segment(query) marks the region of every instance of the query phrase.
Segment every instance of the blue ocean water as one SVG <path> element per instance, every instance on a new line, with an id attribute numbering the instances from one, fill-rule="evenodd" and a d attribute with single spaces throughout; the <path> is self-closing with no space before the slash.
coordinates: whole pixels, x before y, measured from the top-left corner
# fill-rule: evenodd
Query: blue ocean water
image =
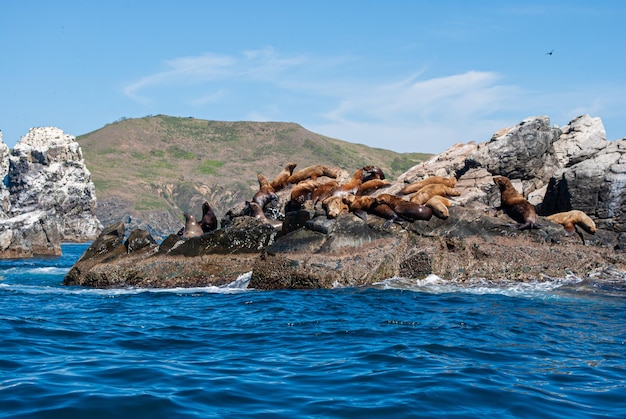
<path id="1" fill-rule="evenodd" d="M 0 418 L 106 418 L 265 417 L 269 418 L 444 417 L 626 417 L 626 277 L 610 283 L 583 282 L 571 277 L 540 283 L 493 283 L 478 281 L 462 288 L 431 277 L 422 280 L 390 279 L 367 289 L 264 292 L 247 289 L 247 276 L 236 279 L 229 287 L 161 290 L 100 290 L 61 286 L 63 277 L 87 245 L 64 244 L 62 257 L 0 262 Z"/>

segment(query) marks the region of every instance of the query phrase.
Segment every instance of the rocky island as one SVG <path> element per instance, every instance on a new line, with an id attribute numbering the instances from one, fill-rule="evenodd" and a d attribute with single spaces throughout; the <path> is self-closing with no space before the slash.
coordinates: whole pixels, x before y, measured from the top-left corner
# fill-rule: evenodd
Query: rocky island
<path id="1" fill-rule="evenodd" d="M 601 120 L 584 115 L 559 128 L 551 125 L 548 117 L 530 117 L 515 126 L 496 132 L 490 140 L 483 143 L 458 144 L 390 181 L 380 180 L 379 189 L 366 193 L 379 203 L 383 194 L 398 196 L 407 185 L 433 176 L 454 178 L 458 196 L 448 197 L 447 213 L 415 220 L 395 219 L 393 223 L 372 213 L 365 215 L 351 211 L 348 204 L 331 215 L 326 207 L 306 199 L 294 206 L 295 184 L 276 190 L 264 212 L 251 211 L 251 202 L 243 203 L 224 214 L 219 229 L 190 238 L 172 234 L 159 244 L 144 230 L 126 231 L 122 222 L 107 226 L 65 277 L 64 284 L 104 288 L 119 287 L 191 287 L 229 284 L 240 275 L 251 272 L 250 287 L 257 289 L 302 289 L 368 285 L 390 277 L 423 278 L 432 274 L 451 281 L 466 281 L 475 278 L 529 281 L 552 277 L 612 277 L 617 272 L 626 272 L 626 228 L 624 216 L 626 189 L 626 139 L 608 142 Z M 540 228 L 516 229 L 513 219 L 494 210 L 500 203 L 500 192 L 493 180 L 494 176 L 504 176 L 510 179 L 514 187 L 535 206 Z M 578 210 L 589 216 L 597 228 L 570 227 L 570 231 L 546 217 L 571 210 Z M 338 186 L 349 183 L 351 174 L 344 171 L 334 180 Z M 259 175 L 260 192 L 267 182 Z"/>

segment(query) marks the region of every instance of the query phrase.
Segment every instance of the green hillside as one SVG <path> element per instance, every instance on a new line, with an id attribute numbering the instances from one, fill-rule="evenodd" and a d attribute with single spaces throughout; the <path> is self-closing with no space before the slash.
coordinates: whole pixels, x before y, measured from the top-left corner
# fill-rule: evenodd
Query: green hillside
<path id="1" fill-rule="evenodd" d="M 140 212 L 165 210 L 178 215 L 191 209 L 196 214 L 202 201 L 208 199 L 220 215 L 236 203 L 250 198 L 258 188 L 257 174 L 262 173 L 271 178 L 278 174 L 287 162 L 296 161 L 299 169 L 316 163 L 339 167 L 351 173 L 364 165 L 374 164 L 382 168 L 391 179 L 431 156 L 419 153 L 402 153 L 350 143 L 313 133 L 294 123 L 264 122 L 225 122 L 158 115 L 135 119 L 124 119 L 77 138 L 96 187 L 98 201 L 104 203 L 118 200 L 127 204 L 125 208 Z"/>

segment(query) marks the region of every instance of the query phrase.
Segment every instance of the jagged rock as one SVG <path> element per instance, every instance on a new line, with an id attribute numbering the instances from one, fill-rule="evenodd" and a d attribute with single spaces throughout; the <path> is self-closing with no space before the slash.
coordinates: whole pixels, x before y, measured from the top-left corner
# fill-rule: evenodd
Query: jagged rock
<path id="1" fill-rule="evenodd" d="M 3 244 L 0 248 L 0 258 L 15 257 L 31 257 L 37 254 L 60 254 L 60 241 L 84 241 L 96 239 L 101 226 L 95 215 L 96 200 L 95 189 L 90 173 L 85 166 L 80 148 L 72 136 L 64 134 L 59 128 L 32 128 L 16 145 L 10 154 L 6 145 L 0 141 L 0 174 L 4 182 L 0 186 L 0 235 L 4 237 Z"/>
<path id="2" fill-rule="evenodd" d="M 132 230 L 126 242 L 126 249 L 128 253 L 132 253 L 150 246 L 156 246 L 157 243 L 147 230 L 136 229 Z"/>
<path id="3" fill-rule="evenodd" d="M 256 289 L 298 289 L 369 285 L 390 277 L 422 278 L 431 274 L 454 281 L 464 281 L 474 278 L 524 280 L 539 280 L 545 277 L 562 277 L 570 273 L 585 276 L 616 267 L 626 269 L 626 253 L 617 254 L 610 246 L 611 236 L 605 244 L 589 245 L 597 237 L 582 233 L 589 244 L 585 246 L 578 236 L 567 236 L 561 226 L 541 218 L 542 230 L 518 231 L 506 216 L 495 217 L 484 211 L 457 206 L 451 208 L 449 220 L 433 218 L 429 221 L 419 221 L 386 227 L 383 219 L 373 216 L 364 221 L 351 214 L 343 214 L 332 220 L 324 219 L 322 223 L 333 223 L 327 234 L 303 226 L 281 235 L 269 225 L 247 216 L 235 217 L 232 227 L 187 240 L 172 235 L 159 246 L 150 244 L 138 252 L 129 252 L 119 239 L 124 226 L 114 226 L 107 229 L 66 276 L 63 284 L 102 287 L 171 287 L 225 285 L 244 273 L 252 271 L 250 286 Z M 324 216 L 317 215 L 310 219 L 308 225 L 322 222 Z"/>
<path id="4" fill-rule="evenodd" d="M 43 128 L 32 128 L 16 145 L 11 154 L 7 185 L 10 193 L 11 203 L 11 210 L 14 215 L 22 214 L 37 209 L 41 209 L 56 217 L 63 240 L 73 241 L 95 240 L 101 227 L 95 215 L 96 202 L 95 187 L 91 179 L 91 175 L 85 166 L 81 150 L 74 137 L 66 134 L 62 130 L 52 127 Z"/>
<path id="5" fill-rule="evenodd" d="M 515 187 L 533 203 L 537 205 L 540 214 L 545 215 L 576 209 L 584 211 L 605 229 L 620 233 L 625 232 L 624 213 L 626 190 L 626 139 L 607 141 L 605 131 L 600 119 L 582 115 L 560 129 L 552 126 L 546 116 L 527 118 L 515 126 L 498 131 L 489 142 L 479 144 L 455 145 L 449 150 L 411 169 L 399 178 L 388 190 L 399 191 L 405 182 L 418 180 L 433 175 L 448 176 L 455 173 L 458 178 L 457 189 L 462 191 L 461 197 L 452 199 L 456 204 L 474 208 L 498 206 L 499 196 L 492 180 L 494 175 L 508 176 Z M 626 243 L 620 241 L 620 247 L 625 247 Z"/>
<path id="6" fill-rule="evenodd" d="M 222 285 L 230 283 L 235 278 L 250 271 L 259 253 L 273 242 L 277 232 L 274 228 L 251 217 L 240 217 L 235 219 L 231 227 L 186 240 L 174 235 L 169 236 L 158 247 L 148 232 L 136 230 L 131 232 L 127 241 L 123 244 L 124 225 L 120 222 L 106 228 L 64 278 L 64 285 L 78 285 L 102 288 L 121 287 L 180 287 Z M 140 236 L 144 245 L 140 247 L 133 245 Z"/>
<path id="7" fill-rule="evenodd" d="M 61 235 L 58 229 L 58 224 L 55 219 L 49 217 L 45 211 L 33 211 L 33 212 L 16 216 L 6 219 L 0 220 L 0 259 L 17 258 L 26 258 L 35 255 L 61 255 Z"/>
<path id="8" fill-rule="evenodd" d="M 5 184 L 5 180 L 8 174 L 9 166 L 9 159 L 10 151 L 7 145 L 3 142 L 2 137 L 2 133 L 0 130 L 0 179 L 3 181 L 0 184 L 0 219 L 7 218 L 10 211 L 10 203 L 9 192 Z"/>
<path id="9" fill-rule="evenodd" d="M 557 165 L 553 144 L 558 139 L 561 132 L 558 128 L 551 127 L 547 116 L 527 118 L 515 126 L 495 134 L 490 141 L 479 145 L 478 150 L 470 155 L 466 161 L 467 167 L 480 167 L 486 169 L 490 174 L 503 176 L 524 181 L 524 188 L 520 192 L 527 194 L 543 186 L 542 182 L 538 185 L 534 183 L 536 179 L 542 180 L 550 177 L 555 172 Z"/>
<path id="10" fill-rule="evenodd" d="M 559 167 L 567 167 L 589 158 L 608 146 L 610 142 L 606 138 L 606 131 L 600 118 L 593 118 L 588 115 L 581 115 L 573 120 L 567 125 L 561 128 L 561 134 L 558 140 L 554 142 L 554 150 L 556 159 Z"/>

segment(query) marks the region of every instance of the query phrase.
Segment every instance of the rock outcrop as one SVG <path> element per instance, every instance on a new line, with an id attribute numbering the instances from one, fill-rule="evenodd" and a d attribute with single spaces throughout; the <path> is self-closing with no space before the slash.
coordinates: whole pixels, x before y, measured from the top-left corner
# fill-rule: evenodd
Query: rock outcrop
<path id="1" fill-rule="evenodd" d="M 517 125 L 500 131 L 485 143 L 459 144 L 408 171 L 384 189 L 384 193 L 398 193 L 406 184 L 431 176 L 455 176 L 461 196 L 453 197 L 448 218 L 390 224 L 371 214 L 364 220 L 348 212 L 330 220 L 320 206 L 307 206 L 287 212 L 281 230 L 276 230 L 261 217 L 253 218 L 245 215 L 245 206 L 235 207 L 223 221 L 221 230 L 186 240 L 173 234 L 158 246 L 145 231 L 134 230 L 124 241 L 124 227 L 121 223 L 111 228 L 116 232 L 101 235 L 66 276 L 64 284 L 100 287 L 156 287 L 222 285 L 231 282 L 243 273 L 252 271 L 250 287 L 264 289 L 321 288 L 368 285 L 392 277 L 421 278 L 433 274 L 445 279 L 462 282 L 477 278 L 527 281 L 572 275 L 597 278 L 610 277 L 615 271 L 626 272 L 626 233 L 624 225 L 624 192 L 626 172 L 626 140 L 606 141 L 601 120 L 582 115 L 563 128 L 551 127 L 547 117 L 528 118 Z M 523 232 L 512 227 L 512 219 L 490 210 L 499 204 L 500 194 L 492 178 L 497 175 L 509 177 L 518 191 L 536 204 L 542 228 Z M 544 216 L 571 209 L 585 210 L 599 227 L 594 235 L 582 230 L 569 236 L 560 224 L 553 223 Z M 290 190 L 279 192 L 278 210 L 284 209 Z"/>
<path id="2" fill-rule="evenodd" d="M 2 208 L 0 223 L 0 258 L 15 257 L 31 257 L 35 255 L 56 255 L 61 254 L 61 241 L 86 241 L 95 239 L 102 227 L 95 215 L 96 201 L 95 188 L 90 174 L 85 165 L 80 147 L 73 137 L 54 127 L 32 128 L 18 143 L 9 154 L 5 144 L 0 144 L 0 172 L 4 181 L 0 190 L 0 201 Z"/>
<path id="3" fill-rule="evenodd" d="M 9 161 L 10 151 L 7 145 L 3 141 L 2 137 L 2 133 L 0 130 L 0 177 L 3 181 L 0 185 L 0 220 L 7 218 L 10 211 L 11 206 L 10 201 L 9 192 L 4 182 L 8 174 L 9 168 Z"/>

